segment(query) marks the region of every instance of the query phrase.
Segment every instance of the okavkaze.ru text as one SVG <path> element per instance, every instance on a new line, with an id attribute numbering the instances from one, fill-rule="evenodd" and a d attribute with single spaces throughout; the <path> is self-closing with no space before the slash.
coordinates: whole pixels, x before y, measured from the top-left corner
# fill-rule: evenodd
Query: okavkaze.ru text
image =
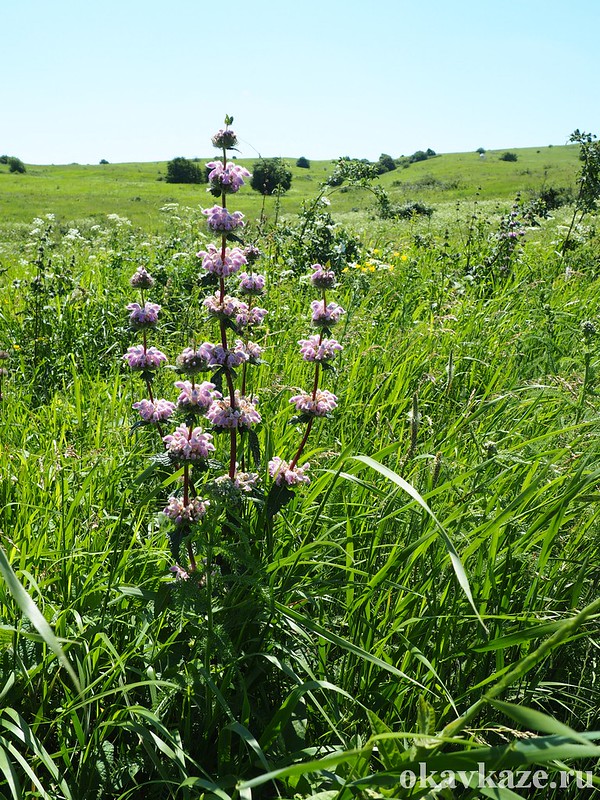
<path id="1" fill-rule="evenodd" d="M 499 770 L 487 773 L 485 762 L 479 762 L 477 770 L 443 770 L 432 774 L 427 772 L 427 764 L 420 761 L 418 774 L 412 770 L 406 770 L 400 773 L 398 781 L 399 787 L 407 789 L 417 788 L 424 789 L 436 789 L 464 787 L 471 788 L 497 788 L 516 789 L 533 788 L 537 789 L 552 788 L 565 788 L 574 785 L 578 788 L 593 788 L 593 777 L 590 771 L 549 771 L 542 769 L 518 770 Z"/>

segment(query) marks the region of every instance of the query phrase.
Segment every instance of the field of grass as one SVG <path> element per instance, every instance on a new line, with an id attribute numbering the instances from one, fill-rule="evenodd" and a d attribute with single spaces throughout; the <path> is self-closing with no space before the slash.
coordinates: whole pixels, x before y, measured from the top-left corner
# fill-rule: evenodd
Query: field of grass
<path id="1" fill-rule="evenodd" d="M 415 197 L 403 184 L 422 182 L 419 196 L 438 205 L 432 219 L 375 220 L 367 190 L 338 191 L 300 218 L 301 200 L 315 196 L 330 164 L 294 171 L 292 190 L 282 202 L 283 222 L 259 225 L 260 200 L 245 189 L 228 204 L 248 214 L 245 242 L 259 245 L 267 289 L 258 302 L 270 312 L 252 339 L 265 348 L 261 364 L 249 367 L 245 391 L 257 398 L 262 423 L 237 441 L 236 458 L 260 477 L 257 489 L 237 494 L 221 479 L 232 455 L 230 435 L 215 433 L 216 452 L 206 471 L 169 461 L 157 427 L 141 425 L 132 404 L 148 394 L 143 380 L 125 366 L 122 356 L 143 335 L 129 326 L 126 305 L 140 298 L 128 281 L 141 264 L 156 278 L 144 297 L 162 305 L 158 327 L 146 333 L 174 365 L 183 348 L 232 335 L 226 324 L 208 317 L 202 301 L 212 292 L 195 253 L 212 241 L 199 210 L 205 187 L 172 186 L 155 179 L 164 165 L 30 167 L 24 176 L 0 174 L 3 222 L 0 228 L 0 495 L 0 798 L 75 800 L 311 798 L 321 800 L 580 798 L 600 787 L 598 652 L 600 535 L 600 404 L 600 242 L 593 214 L 578 226 L 560 254 L 572 208 L 532 221 L 515 212 L 521 235 L 509 239 L 506 215 L 516 190 L 574 183 L 577 151 L 557 147 L 519 152 L 517 163 L 498 162 L 497 154 L 441 156 L 380 178 L 396 202 Z M 290 461 L 308 427 L 290 408 L 290 397 L 314 385 L 315 365 L 301 359 L 297 342 L 311 333 L 310 303 L 320 296 L 307 278 L 317 257 L 332 264 L 337 284 L 326 295 L 346 310 L 333 333 L 345 347 L 332 370 L 321 370 L 320 385 L 338 397 L 331 418 L 315 419 L 299 463 L 310 462 L 311 482 L 287 493 L 276 488 L 267 463 L 276 455 Z M 421 767 L 438 784 L 446 771 L 546 769 L 555 785 L 540 789 L 502 788 L 408 786 L 405 776 Z M 212 499 L 209 512 L 189 536 L 198 569 L 191 570 L 186 546 L 178 553 L 188 579 L 174 575 L 174 532 L 163 512 L 169 496 L 187 492 Z M 162 367 L 151 386 L 156 396 L 176 400 L 178 371 Z M 482 189 L 467 195 L 460 182 Z"/>
<path id="2" fill-rule="evenodd" d="M 165 184 L 166 162 L 155 163 L 51 166 L 28 165 L 26 174 L 10 174 L 7 167 L 0 165 L 0 214 L 4 222 L 26 222 L 45 213 L 54 213 L 63 221 L 87 219 L 98 221 L 113 213 L 126 217 L 149 231 L 164 229 L 164 219 L 159 210 L 166 204 L 175 202 L 189 207 L 208 206 L 212 201 L 203 185 Z M 427 203 L 441 203 L 473 198 L 477 192 L 482 200 L 512 200 L 516 191 L 536 193 L 544 186 L 573 186 L 578 167 L 578 148 L 574 146 L 550 146 L 514 150 L 518 157 L 516 163 L 498 160 L 503 151 L 488 151 L 482 160 L 477 153 L 444 154 L 382 175 L 377 182 L 387 190 L 395 203 L 410 199 L 421 199 Z M 313 161 L 309 169 L 296 168 L 294 159 L 285 159 L 293 174 L 291 189 L 281 198 L 281 213 L 288 216 L 299 213 L 302 201 L 315 196 L 321 183 L 332 174 L 336 162 Z M 373 195 L 365 189 L 343 187 L 335 192 L 335 213 L 353 215 L 373 206 Z M 259 216 L 262 199 L 246 186 L 236 199 L 237 207 L 252 218 Z M 242 160 L 238 162 L 251 170 L 253 160 Z M 273 198 L 267 204 L 268 213 L 273 214 Z"/>

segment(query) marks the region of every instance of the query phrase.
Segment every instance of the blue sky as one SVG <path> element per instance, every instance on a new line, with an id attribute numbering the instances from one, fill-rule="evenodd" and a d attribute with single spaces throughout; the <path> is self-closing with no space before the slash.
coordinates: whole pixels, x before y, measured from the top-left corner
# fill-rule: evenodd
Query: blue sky
<path id="1" fill-rule="evenodd" d="M 430 147 L 439 152 L 564 144 L 575 128 L 600 134 L 600 60 L 598 44 L 600 0 L 503 0 L 429 0 L 423 2 L 400 0 L 304 0 L 300 3 L 265 0 L 229 0 L 225 3 L 185 0 L 0 0 L 1 19 L 0 72 L 3 76 L 0 113 L 0 153 L 18 156 L 27 163 L 83 163 L 166 160 L 176 156 L 211 156 L 210 137 L 228 114 L 234 115 L 243 157 L 278 155 L 319 159 L 347 156 L 376 159 L 382 151 L 395 157 Z"/>

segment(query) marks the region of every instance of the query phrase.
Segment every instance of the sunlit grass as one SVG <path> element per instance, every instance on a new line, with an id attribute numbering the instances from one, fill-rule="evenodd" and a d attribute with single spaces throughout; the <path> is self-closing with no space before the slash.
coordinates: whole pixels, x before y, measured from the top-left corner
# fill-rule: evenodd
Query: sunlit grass
<path id="1" fill-rule="evenodd" d="M 251 509 L 228 534 L 248 539 L 246 562 L 215 574 L 215 595 L 172 581 L 167 538 L 158 517 L 174 477 L 150 459 L 162 446 L 150 430 L 133 431 L 131 406 L 141 389 L 120 363 L 132 335 L 125 325 L 129 275 L 143 262 L 160 277 L 154 292 L 165 308 L 159 343 L 172 359 L 188 341 L 210 335 L 199 305 L 196 252 L 204 236 L 197 213 L 165 212 L 165 233 L 145 233 L 119 219 L 81 220 L 76 237 L 59 218 L 47 244 L 42 305 L 36 307 L 31 283 L 40 241 L 30 226 L 4 228 L 0 293 L 0 348 L 10 352 L 0 408 L 0 525 L 3 549 L 18 580 L 49 624 L 78 678 L 80 693 L 6 583 L 0 587 L 0 765 L 4 797 L 68 797 L 312 797 L 417 797 L 399 788 L 398 775 L 417 760 L 458 769 L 470 755 L 491 765 L 543 763 L 546 748 L 578 767 L 599 753 L 569 732 L 598 730 L 598 690 L 595 683 L 598 564 L 598 463 L 597 340 L 583 341 L 581 322 L 598 323 L 600 288 L 596 240 L 591 226 L 564 260 L 555 253 L 560 215 L 529 231 L 506 276 L 467 272 L 466 259 L 483 264 L 500 214 L 495 201 L 472 199 L 460 208 L 445 202 L 431 220 L 386 224 L 356 213 L 364 244 L 360 259 L 341 274 L 335 297 L 348 311 L 340 333 L 346 347 L 329 384 L 340 400 L 334 420 L 316 426 L 306 453 L 315 479 L 272 521 L 261 507 Z M 262 411 L 262 478 L 268 454 L 292 449 L 299 433 L 290 421 L 289 396 L 309 377 L 296 345 L 306 331 L 310 291 L 267 237 L 266 362 L 253 380 Z M 448 552 L 459 557 L 477 610 L 472 607 Z M 165 373 L 156 382 L 162 394 L 172 393 L 172 375 Z M 584 384 L 585 352 L 592 370 Z"/>

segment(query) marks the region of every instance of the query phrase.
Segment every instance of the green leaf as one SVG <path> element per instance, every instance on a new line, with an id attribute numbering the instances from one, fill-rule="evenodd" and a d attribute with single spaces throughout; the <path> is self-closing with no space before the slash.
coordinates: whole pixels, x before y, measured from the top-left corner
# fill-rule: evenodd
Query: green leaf
<path id="1" fill-rule="evenodd" d="M 40 610 L 24 588 L 13 571 L 4 550 L 0 547 L 0 572 L 21 611 L 31 622 L 38 631 L 47 646 L 56 656 L 69 675 L 78 693 L 82 693 L 79 681 L 58 640 Z"/>
<path id="2" fill-rule="evenodd" d="M 456 577 L 480 623 L 486 631 L 488 630 L 475 605 L 466 573 L 455 547 L 446 531 L 420 493 L 409 483 L 396 473 L 368 456 L 359 455 L 352 458 L 365 464 L 378 472 L 404 490 L 417 504 L 421 506 L 432 519 L 437 527 L 444 542 L 450 558 Z"/>
<path id="3" fill-rule="evenodd" d="M 531 708 L 497 700 L 490 700 L 490 704 L 515 721 L 530 730 L 534 730 L 549 734 L 555 734 L 564 736 L 582 744 L 587 745 L 587 740 L 579 733 L 575 731 L 568 726 L 549 716 L 537 710 Z"/>
<path id="4" fill-rule="evenodd" d="M 288 486 L 273 484 L 266 498 L 266 512 L 268 517 L 272 518 L 293 499 L 294 493 Z"/>

